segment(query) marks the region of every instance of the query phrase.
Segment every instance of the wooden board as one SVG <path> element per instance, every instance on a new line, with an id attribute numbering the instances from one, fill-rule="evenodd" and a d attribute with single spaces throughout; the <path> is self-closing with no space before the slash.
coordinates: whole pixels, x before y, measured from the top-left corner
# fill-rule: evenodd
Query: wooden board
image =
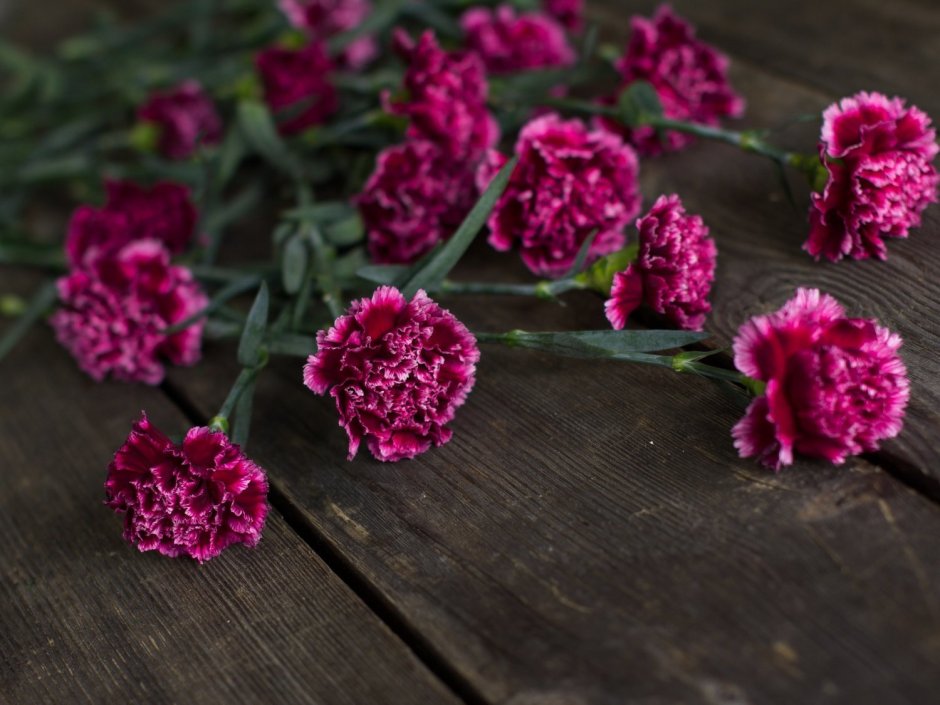
<path id="1" fill-rule="evenodd" d="M 0 703 L 162 703 L 283 702 L 306 703 L 457 703 L 441 684 L 292 531 L 277 512 L 272 512 L 257 550 L 235 547 L 202 567 L 192 561 L 138 553 L 121 539 L 121 520 L 102 504 L 106 465 L 142 408 L 168 433 L 182 433 L 189 425 L 158 390 L 114 384 L 97 385 L 82 376 L 45 327 L 35 330 L 4 364 L 0 393 L 0 459 L 0 530 L 4 537 L 0 581 Z M 9 269 L 0 273 L 6 292 L 12 284 Z"/>

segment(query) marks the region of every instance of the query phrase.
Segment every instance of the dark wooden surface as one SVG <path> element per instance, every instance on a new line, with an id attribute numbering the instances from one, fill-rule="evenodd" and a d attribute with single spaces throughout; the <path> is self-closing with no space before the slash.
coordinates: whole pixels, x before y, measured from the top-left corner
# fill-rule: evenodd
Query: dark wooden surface
<path id="1" fill-rule="evenodd" d="M 711 331 L 724 346 L 747 315 L 777 307 L 799 285 L 819 285 L 840 297 L 857 315 L 875 315 L 903 334 L 915 394 L 904 434 L 881 454 L 835 468 L 802 461 L 777 476 L 736 457 L 728 431 L 743 410 L 740 400 L 705 380 L 677 378 L 668 372 L 485 348 L 477 387 L 455 421 L 453 442 L 412 462 L 385 466 L 363 456 L 351 464 L 330 403 L 303 390 L 298 363 L 279 361 L 261 381 L 250 453 L 268 469 L 274 487 L 272 519 L 257 551 L 234 549 L 204 567 L 132 553 L 120 540 L 116 518 L 99 504 L 104 466 L 141 406 L 168 427 L 187 424 L 160 391 L 89 383 L 41 330 L 8 362 L 0 393 L 0 496 L 5 543 L 2 579 L 0 702 L 459 702 L 521 705 L 811 703 L 930 703 L 940 684 L 940 521 L 935 480 L 940 456 L 937 249 L 940 220 L 935 206 L 909 241 L 891 242 L 888 263 L 815 264 L 798 249 L 805 235 L 805 190 L 797 189 L 799 212 L 788 206 L 774 171 L 763 162 L 718 144 L 643 164 L 644 195 L 675 191 L 710 224 L 721 248 Z M 816 112 L 837 97 L 864 87 L 901 93 L 938 117 L 937 10 L 932 2 L 908 0 L 886 7 L 869 0 L 772 4 L 725 0 L 705 4 L 675 1 L 674 6 L 732 56 L 734 81 L 750 102 L 744 125 L 766 125 L 796 113 Z M 580 294 L 563 307 L 520 300 L 453 299 L 446 303 L 474 329 L 604 326 L 599 299 Z M 202 367 L 173 372 L 171 383 L 192 423 L 214 413 L 235 374 L 230 347 L 213 344 Z M 653 3 L 589 2 L 611 40 L 623 40 L 629 14 Z M 478 248 L 461 272 L 467 276 L 517 276 L 516 263 Z M 811 123 L 781 133 L 794 147 L 810 145 L 818 128 Z"/>

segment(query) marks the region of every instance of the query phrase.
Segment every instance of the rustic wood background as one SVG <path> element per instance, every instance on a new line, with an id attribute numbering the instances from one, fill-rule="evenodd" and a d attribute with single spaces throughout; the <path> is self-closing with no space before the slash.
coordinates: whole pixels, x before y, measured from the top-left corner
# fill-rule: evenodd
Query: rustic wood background
<path id="1" fill-rule="evenodd" d="M 251 453 L 271 475 L 273 509 L 259 549 L 234 549 L 205 566 L 136 553 L 121 541 L 119 520 L 101 505 L 105 466 L 140 408 L 166 429 L 181 430 L 214 414 L 236 372 L 229 346 L 209 344 L 202 366 L 176 371 L 160 390 L 90 382 L 40 326 L 4 365 L 0 391 L 0 525 L 4 546 L 0 568 L 0 703 L 439 703 L 551 705 L 936 702 L 940 678 L 940 324 L 940 207 L 934 206 L 910 240 L 891 242 L 889 262 L 815 264 L 802 251 L 807 193 L 798 189 L 799 211 L 789 207 L 772 167 L 719 144 L 699 144 L 683 153 L 643 162 L 645 200 L 673 190 L 709 223 L 720 247 L 719 271 L 708 329 L 724 347 L 747 316 L 777 308 L 798 285 L 819 286 L 839 297 L 856 315 L 876 316 L 903 335 L 914 393 L 905 432 L 880 452 L 837 468 L 806 461 L 775 475 L 735 455 L 728 431 L 743 411 L 740 401 L 706 380 L 680 379 L 668 372 L 485 348 L 477 387 L 455 421 L 455 441 L 412 462 L 384 466 L 364 456 L 345 463 L 345 441 L 330 404 L 303 389 L 297 362 L 278 362 L 260 383 Z M 940 119 L 940 8 L 934 0 L 794 0 L 788 3 L 675 0 L 674 8 L 731 57 L 733 82 L 749 101 L 742 127 L 776 124 L 788 116 L 818 112 L 836 98 L 864 89 L 900 94 Z M 598 299 L 572 295 L 566 308 L 520 300 L 456 298 L 445 303 L 475 329 L 603 327 Z M 25 44 L 42 49 L 81 26 L 93 1 L 47 3 L 0 0 L 4 32 Z M 624 41 L 631 13 L 651 13 L 654 2 L 588 0 L 608 41 Z M 467 276 L 517 274 L 516 264 L 481 250 L 461 267 Z M 818 123 L 784 129 L 780 138 L 804 149 L 814 142 Z M 28 291 L 36 279 L 2 268 L 3 291 Z M 130 15 L 149 3 L 112 0 L 108 4 Z"/>

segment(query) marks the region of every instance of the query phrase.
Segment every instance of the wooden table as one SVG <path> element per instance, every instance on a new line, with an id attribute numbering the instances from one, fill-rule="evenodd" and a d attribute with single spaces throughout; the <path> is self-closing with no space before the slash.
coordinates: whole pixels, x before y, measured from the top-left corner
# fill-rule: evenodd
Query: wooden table
<path id="1" fill-rule="evenodd" d="M 235 375 L 230 347 L 209 344 L 203 366 L 174 372 L 162 389 L 91 383 L 42 326 L 3 364 L 0 388 L 0 654 L 0 703 L 503 703 L 510 705 L 821 703 L 935 703 L 940 682 L 940 276 L 940 205 L 927 210 L 925 224 L 908 241 L 891 241 L 888 262 L 816 264 L 804 254 L 806 190 L 798 189 L 799 210 L 790 209 L 772 167 L 719 144 L 699 144 L 684 153 L 643 162 L 645 200 L 673 190 L 709 223 L 721 249 L 713 315 L 707 325 L 722 346 L 749 315 L 777 308 L 801 284 L 821 287 L 839 297 L 855 315 L 876 316 L 902 334 L 914 391 L 906 429 L 880 452 L 837 468 L 803 460 L 777 476 L 736 456 L 728 431 L 742 413 L 741 402 L 710 382 L 661 371 L 485 348 L 476 389 L 456 419 L 454 441 L 413 461 L 385 466 L 363 455 L 349 464 L 330 400 L 315 398 L 301 386 L 299 364 L 278 362 L 260 384 L 251 454 L 270 473 L 272 512 L 258 550 L 234 549 L 206 565 L 136 552 L 121 541 L 119 520 L 101 504 L 105 467 L 140 408 L 167 430 L 180 431 L 212 415 Z M 863 89 L 899 93 L 940 120 L 940 8 L 934 0 L 795 0 L 786 3 L 674 0 L 675 8 L 732 57 L 732 79 L 749 101 L 744 126 L 766 126 L 793 115 L 818 112 L 836 98 Z M 566 307 L 520 300 L 453 299 L 445 302 L 473 328 L 580 328 L 605 325 L 598 298 L 572 295 Z M 39 47 L 73 25 L 86 3 L 22 3 L 6 16 L 6 29 Z M 653 2 L 588 1 L 610 40 L 623 41 L 632 12 L 650 13 Z M 463 273 L 517 272 L 516 264 L 480 250 Z M 814 143 L 818 122 L 783 131 L 781 139 L 805 149 Z M 3 269 L 3 290 L 25 288 L 35 280 Z"/>

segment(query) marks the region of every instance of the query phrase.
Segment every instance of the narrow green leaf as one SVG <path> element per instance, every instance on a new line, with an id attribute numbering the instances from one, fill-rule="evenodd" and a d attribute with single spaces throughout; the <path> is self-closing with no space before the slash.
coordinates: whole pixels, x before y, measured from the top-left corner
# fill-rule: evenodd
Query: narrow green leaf
<path id="1" fill-rule="evenodd" d="M 590 249 L 597 237 L 599 230 L 595 229 L 588 236 L 582 244 L 571 267 L 565 275 L 560 279 L 569 279 L 574 277 L 581 272 L 585 265 Z"/>
<path id="2" fill-rule="evenodd" d="M 303 358 L 316 353 L 317 347 L 316 338 L 307 336 L 288 334 L 281 334 L 271 338 L 266 342 L 270 353 L 276 355 L 283 355 Z"/>
<path id="3" fill-rule="evenodd" d="M 363 222 L 358 213 L 354 213 L 349 217 L 329 225 L 324 226 L 323 230 L 324 236 L 330 243 L 338 247 L 346 247 L 357 244 L 362 241 L 365 235 L 365 230 Z"/>
<path id="4" fill-rule="evenodd" d="M 288 240 L 283 250 L 282 261 L 282 281 L 285 291 L 292 296 L 299 291 L 306 276 L 309 264 L 309 250 L 306 238 L 298 234 Z"/>
<path id="5" fill-rule="evenodd" d="M 327 44 L 330 52 L 334 56 L 341 53 L 353 42 L 363 36 L 380 33 L 395 24 L 406 0 L 387 0 L 381 3 L 371 11 L 364 21 L 360 23 L 352 29 L 332 36 Z"/>
<path id="6" fill-rule="evenodd" d="M 252 101 L 245 101 L 239 104 L 238 111 L 239 124 L 245 138 L 249 145 L 273 166 L 294 179 L 300 179 L 302 169 L 278 133 L 273 118 L 265 105 Z"/>
<path id="7" fill-rule="evenodd" d="M 356 274 L 362 279 L 369 282 L 382 285 L 394 285 L 400 281 L 402 275 L 410 270 L 409 266 L 403 265 L 368 265 L 357 270 Z"/>
<path id="8" fill-rule="evenodd" d="M 234 412 L 234 420 L 230 437 L 233 443 L 245 448 L 249 437 L 253 410 L 253 405 L 256 383 L 256 379 L 252 378 L 250 382 L 243 388 L 236 404 Z"/>
<path id="9" fill-rule="evenodd" d="M 211 315 L 232 299 L 253 289 L 261 282 L 262 278 L 257 275 L 249 275 L 230 282 L 216 293 L 205 308 L 182 321 L 164 330 L 164 334 L 171 335 L 184 330 L 200 320 Z"/>
<path id="10" fill-rule="evenodd" d="M 513 331 L 505 336 L 505 343 L 511 346 L 523 347 L 571 357 L 601 358 L 640 353 L 646 353 L 673 349 L 699 342 L 709 337 L 707 333 L 665 330 L 598 330 L 594 331 L 554 332 L 531 333 L 524 331 Z"/>
<path id="11" fill-rule="evenodd" d="M 252 368 L 256 366 L 261 358 L 260 352 L 264 339 L 267 325 L 269 309 L 269 291 L 266 283 L 263 281 L 247 318 L 238 349 L 237 357 L 239 364 L 246 368 Z"/>
<path id="12" fill-rule="evenodd" d="M 652 119 L 663 116 L 663 108 L 655 88 L 649 83 L 645 81 L 635 81 L 622 91 L 618 100 L 618 109 L 620 117 L 628 126 L 635 127 L 648 124 Z"/>
<path id="13" fill-rule="evenodd" d="M 431 254 L 403 286 L 402 293 L 409 299 L 420 289 L 431 289 L 439 285 L 456 264 L 469 247 L 485 223 L 491 212 L 507 187 L 510 177 L 518 161 L 518 157 L 513 157 L 499 172 L 454 234 L 446 243 Z"/>
<path id="14" fill-rule="evenodd" d="M 215 187 L 221 192 L 234 175 L 245 156 L 247 149 L 245 138 L 241 128 L 237 125 L 230 128 L 219 151 Z"/>
<path id="15" fill-rule="evenodd" d="M 57 291 L 55 281 L 50 281 L 39 288 L 21 315 L 6 333 L 0 339 L 0 362 L 4 359 L 15 347 L 28 331 L 48 310 L 57 299 Z"/>

